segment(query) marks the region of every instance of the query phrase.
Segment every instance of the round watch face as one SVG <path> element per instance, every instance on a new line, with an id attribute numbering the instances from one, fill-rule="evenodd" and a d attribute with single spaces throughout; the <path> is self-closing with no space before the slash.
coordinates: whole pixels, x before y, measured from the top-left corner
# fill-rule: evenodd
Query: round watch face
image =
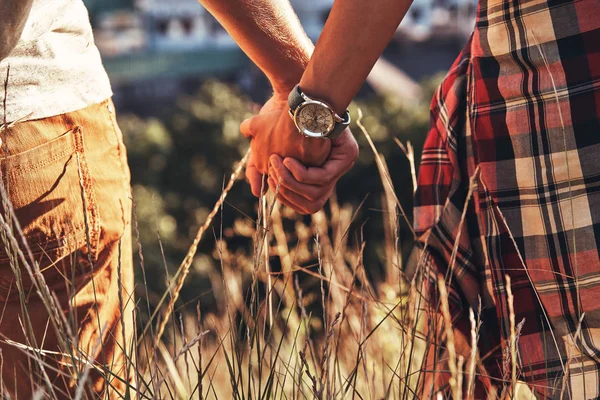
<path id="1" fill-rule="evenodd" d="M 334 120 L 333 111 L 323 103 L 312 101 L 303 104 L 296 110 L 295 117 L 295 121 L 298 128 L 304 135 L 311 137 L 325 137 L 332 131 L 335 122 Z"/>

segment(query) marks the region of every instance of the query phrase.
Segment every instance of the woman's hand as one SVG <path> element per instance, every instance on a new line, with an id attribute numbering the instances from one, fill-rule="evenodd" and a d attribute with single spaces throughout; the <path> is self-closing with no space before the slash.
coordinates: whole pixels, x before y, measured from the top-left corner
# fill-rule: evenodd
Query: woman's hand
<path id="1" fill-rule="evenodd" d="M 289 157 L 284 158 L 277 155 L 272 155 L 269 160 L 268 179 L 269 188 L 276 193 L 278 200 L 300 213 L 307 214 L 313 214 L 320 210 L 331 195 L 338 180 L 351 169 L 358 155 L 359 149 L 350 129 L 346 129 L 339 138 L 329 141 L 332 145 L 330 155 L 321 167 L 314 167 L 306 166 L 295 158 Z"/>

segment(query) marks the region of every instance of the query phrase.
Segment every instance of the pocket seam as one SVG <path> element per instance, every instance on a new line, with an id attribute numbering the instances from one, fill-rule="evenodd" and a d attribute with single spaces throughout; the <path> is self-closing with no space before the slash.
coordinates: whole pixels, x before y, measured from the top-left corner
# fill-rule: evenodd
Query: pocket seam
<path id="1" fill-rule="evenodd" d="M 17 177 L 29 172 L 34 171 L 51 163 L 76 151 L 75 141 L 71 138 L 75 135 L 75 128 L 73 128 L 53 140 L 20 153 L 14 154 L 0 159 L 0 163 L 6 170 L 6 174 Z M 35 152 L 36 150 L 53 143 L 55 144 L 62 140 L 68 141 L 68 147 L 60 152 L 53 155 L 52 157 L 32 163 L 24 167 L 18 164 L 13 168 L 15 169 L 10 168 L 12 163 L 19 159 L 27 156 Z"/>
<path id="2" fill-rule="evenodd" d="M 19 173 L 10 173 L 6 170 L 6 175 L 13 177 L 19 177 L 26 173 L 32 173 L 41 167 L 46 166 L 57 160 L 70 154 L 75 158 L 76 177 L 80 184 L 73 190 L 78 190 L 83 201 L 83 221 L 72 222 L 69 230 L 60 236 L 56 236 L 42 244 L 38 243 L 43 234 L 28 235 L 25 239 L 30 250 L 34 257 L 41 254 L 49 254 L 55 263 L 63 259 L 73 252 L 85 247 L 89 250 L 90 259 L 93 264 L 97 259 L 100 231 L 99 225 L 98 210 L 92 179 L 88 167 L 83 142 L 83 132 L 79 125 L 63 134 L 68 136 L 65 150 L 61 150 L 49 158 L 21 169 Z M 5 284 L 6 276 L 10 277 L 13 273 L 9 272 L 0 274 L 0 293 L 15 290 L 16 286 L 11 289 Z M 4 264 L 10 261 L 10 254 L 4 245 L 0 245 L 0 264 Z M 24 283 L 26 287 L 30 287 L 30 277 L 25 277 Z M 23 250 L 25 245 L 18 240 L 19 250 Z M 9 157 L 16 157 L 25 153 L 20 153 Z M 54 279 L 54 275 L 50 275 L 46 279 Z M 84 273 L 89 273 L 89 265 Z M 9 163 L 4 163 L 4 166 L 9 166 Z M 50 140 L 47 144 L 54 142 Z M 56 139 L 63 139 L 62 136 Z"/>

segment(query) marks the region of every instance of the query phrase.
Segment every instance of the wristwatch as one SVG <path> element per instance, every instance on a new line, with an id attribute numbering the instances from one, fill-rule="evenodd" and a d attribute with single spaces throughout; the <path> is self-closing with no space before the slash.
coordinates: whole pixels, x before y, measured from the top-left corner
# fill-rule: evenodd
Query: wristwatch
<path id="1" fill-rule="evenodd" d="M 310 98 L 296 85 L 289 95 L 288 104 L 290 108 L 289 113 L 300 133 L 308 137 L 334 139 L 340 136 L 343 131 L 350 125 L 350 117 L 348 109 L 341 117 L 336 113 L 330 105 L 323 101 Z"/>

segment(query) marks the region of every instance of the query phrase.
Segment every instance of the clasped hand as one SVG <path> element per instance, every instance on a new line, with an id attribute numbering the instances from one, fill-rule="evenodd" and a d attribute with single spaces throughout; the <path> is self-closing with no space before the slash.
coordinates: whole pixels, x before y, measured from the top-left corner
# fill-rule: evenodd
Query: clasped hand
<path id="1" fill-rule="evenodd" d="M 338 139 L 330 140 L 308 138 L 299 133 L 288 113 L 287 95 L 276 93 L 261 109 L 257 115 L 242 122 L 240 130 L 244 136 L 251 138 L 251 154 L 245 172 L 253 194 L 258 197 L 262 190 L 271 189 L 276 195 L 280 202 L 303 214 L 311 214 L 320 210 L 331 195 L 338 180 L 351 169 L 358 155 L 358 145 L 348 128 Z"/>

